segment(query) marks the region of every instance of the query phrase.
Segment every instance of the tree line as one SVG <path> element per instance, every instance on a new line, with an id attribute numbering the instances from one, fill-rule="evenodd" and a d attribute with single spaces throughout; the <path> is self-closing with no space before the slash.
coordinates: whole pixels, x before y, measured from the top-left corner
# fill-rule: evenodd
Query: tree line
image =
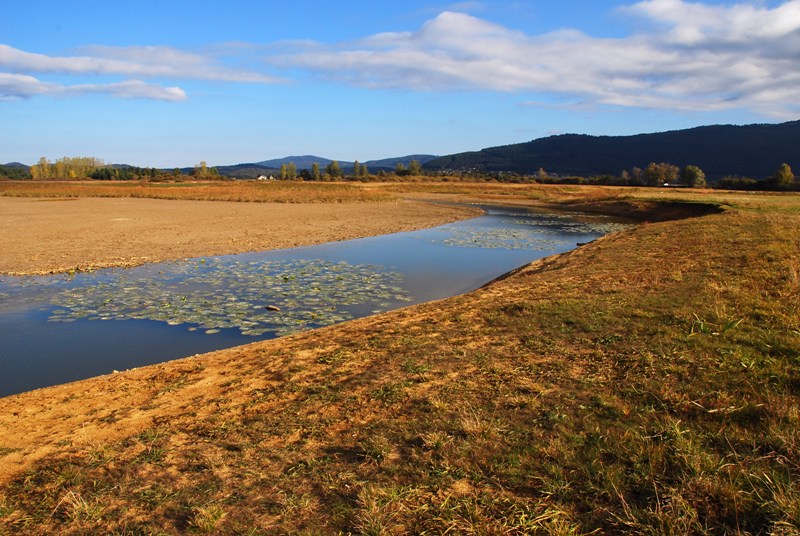
<path id="1" fill-rule="evenodd" d="M 559 177 L 558 175 L 548 174 L 543 168 L 539 168 L 535 176 L 536 182 L 548 183 L 577 181 L 588 183 L 625 186 L 680 186 L 698 188 L 706 188 L 706 180 L 705 173 L 696 165 L 687 165 L 682 169 L 678 166 L 672 164 L 651 162 L 644 170 L 638 167 L 634 167 L 629 171 L 624 169 L 618 177 L 610 175 L 602 175 L 589 178 L 575 177 Z"/>
<path id="2" fill-rule="evenodd" d="M 683 168 L 669 163 L 658 163 L 652 162 L 645 168 L 634 167 L 630 170 L 624 170 L 618 175 L 606 174 L 587 177 L 581 176 L 560 176 L 554 173 L 549 173 L 542 168 L 532 175 L 504 172 L 484 172 L 473 170 L 451 171 L 439 172 L 444 174 L 458 176 L 470 179 L 495 180 L 502 182 L 534 182 L 544 184 L 571 184 L 629 186 L 659 186 L 699 188 L 711 187 L 721 189 L 779 191 L 800 191 L 800 176 L 795 176 L 788 164 L 784 163 L 767 179 L 757 180 L 745 177 L 733 176 L 724 177 L 712 185 L 708 185 L 704 171 L 695 165 L 688 165 Z"/>
<path id="3" fill-rule="evenodd" d="M 503 182 L 524 182 L 629 186 L 664 186 L 702 188 L 708 187 L 705 174 L 699 166 L 689 165 L 682 168 L 666 162 L 652 162 L 643 169 L 638 167 L 623 171 L 617 176 L 607 174 L 590 177 L 570 176 L 562 177 L 541 168 L 533 175 L 503 172 L 485 172 L 474 170 L 448 171 L 426 171 L 417 160 L 413 160 L 406 166 L 401 161 L 397 163 L 393 172 L 382 170 L 372 175 L 366 165 L 355 161 L 351 169 L 346 172 L 338 161 L 332 161 L 323 168 L 317 163 L 313 163 L 310 169 L 299 169 L 293 162 L 282 164 L 279 171 L 279 178 L 285 180 L 325 181 L 344 180 L 363 180 L 429 176 L 435 178 L 478 180 L 495 180 Z M 54 180 L 77 179 L 112 180 L 182 180 L 192 178 L 200 180 L 217 180 L 226 178 L 214 167 L 209 167 L 204 160 L 189 170 L 146 168 L 131 166 L 111 166 L 94 157 L 64 157 L 52 162 L 43 156 L 36 164 L 27 169 L 21 166 L 0 166 L 0 178 L 15 180 Z M 795 176 L 789 165 L 784 162 L 768 179 L 757 180 L 746 177 L 730 176 L 720 179 L 714 187 L 724 189 L 790 191 L 800 191 L 800 177 Z"/>
<path id="4" fill-rule="evenodd" d="M 67 179 L 77 179 L 90 177 L 92 172 L 105 167 L 105 163 L 101 160 L 93 157 L 64 157 L 52 163 L 45 157 L 41 157 L 37 163 L 29 169 L 32 180 Z"/>
<path id="5" fill-rule="evenodd" d="M 374 177 L 383 178 L 387 177 L 387 171 L 381 170 L 374 174 L 370 173 L 367 165 L 356 160 L 348 174 L 337 160 L 329 162 L 323 169 L 318 162 L 312 163 L 311 168 L 299 170 L 294 162 L 282 163 L 279 170 L 279 178 L 283 180 L 293 180 L 300 179 L 308 181 L 358 180 L 368 180 Z M 407 167 L 401 162 L 396 163 L 394 174 L 399 177 L 414 176 L 423 176 L 424 172 L 421 163 L 416 160 L 411 160 Z"/>
<path id="6" fill-rule="evenodd" d="M 187 173 L 177 167 L 170 170 L 151 167 L 123 166 L 112 166 L 95 157 L 64 157 L 52 162 L 45 157 L 41 157 L 38 162 L 29 168 L 18 166 L 0 166 L 0 178 L 15 180 L 79 180 L 83 179 L 104 180 L 162 180 L 178 180 L 192 178 L 204 180 L 224 179 L 215 167 L 208 167 L 204 160 Z"/>
<path id="7" fill-rule="evenodd" d="M 786 191 L 800 191 L 800 176 L 795 176 L 788 164 L 784 163 L 778 169 L 775 174 L 766 180 L 757 180 L 746 177 L 731 176 L 722 178 L 716 186 L 723 189 L 744 190 L 763 190 Z"/>

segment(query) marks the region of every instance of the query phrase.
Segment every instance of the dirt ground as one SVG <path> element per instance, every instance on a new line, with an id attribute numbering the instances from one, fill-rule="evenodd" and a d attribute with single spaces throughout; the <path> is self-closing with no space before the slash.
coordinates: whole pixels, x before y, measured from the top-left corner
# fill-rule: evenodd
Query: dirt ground
<path id="1" fill-rule="evenodd" d="M 412 201 L 371 203 L 286 204 L 116 198 L 22 198 L 0 197 L 0 274 L 44 274 L 118 266 L 129 266 L 151 262 L 310 245 L 430 227 L 468 217 L 477 213 L 470 209 Z"/>
<path id="2" fill-rule="evenodd" d="M 256 203 L 118 198 L 0 198 L 0 274 L 43 274 L 117 266 L 129 266 L 151 262 L 309 245 L 425 228 L 478 215 L 478 209 L 440 205 L 412 200 L 378 203 L 335 203 L 320 204 Z M 50 450 L 43 438 L 75 430 L 73 419 L 77 414 L 74 406 L 43 402 L 47 389 L 27 393 L 40 402 L 25 401 L 20 408 L 11 398 L 3 399 L 17 409 L 0 417 L 0 431 L 13 420 L 16 424 L 15 440 L 28 446 L 42 442 L 42 448 L 5 457 L 0 467 L 0 481 Z M 120 403 L 129 407 L 144 405 L 153 393 L 141 392 L 133 397 L 123 388 Z M 81 438 L 96 440 L 116 436 L 106 430 L 95 436 L 82 429 Z M 78 386 L 81 395 L 74 400 L 80 405 L 87 401 L 88 391 Z M 21 415 L 37 417 L 32 421 L 21 419 Z"/>

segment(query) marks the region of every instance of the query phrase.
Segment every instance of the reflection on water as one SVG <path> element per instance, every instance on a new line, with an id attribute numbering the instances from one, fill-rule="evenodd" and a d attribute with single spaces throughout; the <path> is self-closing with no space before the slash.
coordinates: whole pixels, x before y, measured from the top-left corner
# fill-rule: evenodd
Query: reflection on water
<path id="1" fill-rule="evenodd" d="M 598 217 L 544 214 L 518 209 L 484 207 L 486 216 L 420 231 L 300 248 L 148 265 L 130 269 L 112 269 L 67 276 L 0 277 L 0 396 L 223 348 L 331 324 L 424 301 L 455 295 L 475 288 L 515 268 L 542 257 L 568 250 L 576 245 L 628 226 Z"/>

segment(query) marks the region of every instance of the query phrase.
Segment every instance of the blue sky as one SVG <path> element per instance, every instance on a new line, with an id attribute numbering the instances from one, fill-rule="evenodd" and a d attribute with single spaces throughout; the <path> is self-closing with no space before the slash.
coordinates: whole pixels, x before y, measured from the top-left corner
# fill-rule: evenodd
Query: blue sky
<path id="1" fill-rule="evenodd" d="M 624 135 L 714 124 L 772 123 L 800 119 L 800 0 L 697 1 L 671 0 L 613 1 L 359 1 L 124 1 L 6 0 L 0 6 L 0 163 L 16 161 L 32 164 L 42 156 L 54 160 L 63 156 L 92 156 L 113 163 L 163 167 L 190 166 L 203 160 L 215 166 L 304 154 L 359 161 L 418 153 L 445 154 L 525 141 L 557 133 Z"/>

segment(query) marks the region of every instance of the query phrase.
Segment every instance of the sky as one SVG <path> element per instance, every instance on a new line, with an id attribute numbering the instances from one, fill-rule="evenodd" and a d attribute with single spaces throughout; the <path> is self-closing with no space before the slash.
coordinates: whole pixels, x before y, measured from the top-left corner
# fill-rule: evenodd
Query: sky
<path id="1" fill-rule="evenodd" d="M 776 123 L 800 119 L 800 0 L 781 1 L 591 0 L 531 1 L 343 0 L 338 1 L 158 0 L 4 0 L 0 5 L 0 163 L 91 156 L 107 162 L 166 168 L 198 165 L 225 165 L 307 154 L 346 161 L 361 161 L 414 154 L 443 155 L 527 141 L 555 134 L 629 135 L 715 124 Z"/>

